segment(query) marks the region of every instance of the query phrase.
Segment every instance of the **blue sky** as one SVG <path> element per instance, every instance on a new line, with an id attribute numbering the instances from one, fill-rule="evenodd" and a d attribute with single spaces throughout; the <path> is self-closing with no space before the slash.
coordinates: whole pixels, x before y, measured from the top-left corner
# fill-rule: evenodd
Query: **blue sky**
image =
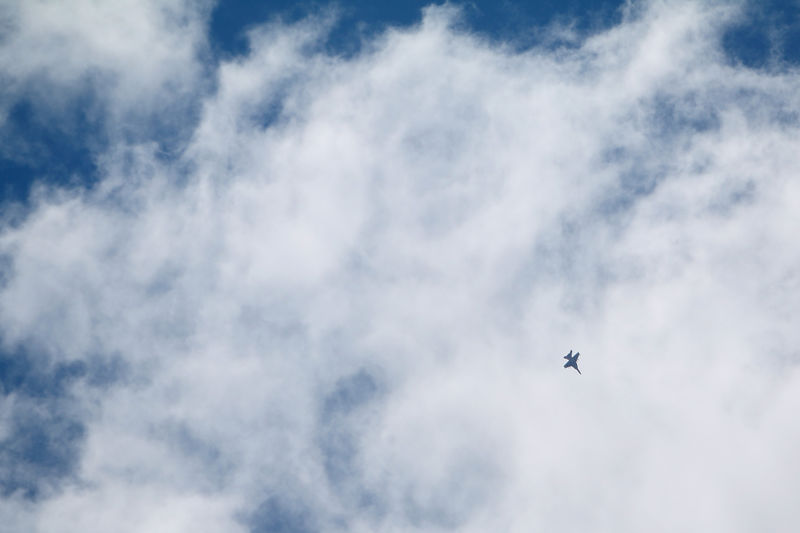
<path id="1" fill-rule="evenodd" d="M 59 116 L 59 121 L 71 121 L 70 127 L 82 133 L 76 136 L 61 130 L 28 99 L 20 97 L 8 111 L 7 127 L 13 137 L 23 139 L 25 148 L 9 149 L 0 162 L 0 169 L 6 179 L 2 194 L 4 199 L 23 200 L 28 196 L 31 184 L 36 178 L 62 183 L 75 179 L 89 186 L 97 179 L 96 152 L 107 147 L 102 125 L 91 120 L 92 96 L 88 90 L 69 103 L 69 117 Z M 336 13 L 337 22 L 324 43 L 331 54 L 354 54 L 359 50 L 363 39 L 368 39 L 390 27 L 406 27 L 420 22 L 426 2 L 407 1 L 386 3 L 364 2 L 257 2 L 229 0 L 218 3 L 212 8 L 208 25 L 208 38 L 215 60 L 245 55 L 248 49 L 246 30 L 277 18 L 292 22 L 324 12 Z M 569 21 L 582 31 L 598 30 L 620 20 L 620 1 L 584 2 L 476 2 L 464 4 L 464 22 L 469 29 L 500 41 L 511 41 L 523 48 L 537 42 L 530 29 L 547 25 L 555 19 Z M 19 151 L 36 151 L 36 156 L 21 155 Z M 755 37 L 756 46 L 764 45 Z"/>
<path id="2" fill-rule="evenodd" d="M 68 122 L 70 130 L 79 131 L 79 136 L 65 131 L 34 102 L 22 95 L 8 108 L 5 129 L 13 139 L 0 158 L 0 170 L 5 178 L 0 198 L 24 202 L 35 179 L 63 183 L 77 180 L 82 186 L 91 185 L 97 179 L 96 154 L 107 147 L 105 133 L 91 112 L 93 96 L 89 88 L 77 94 L 57 123 Z M 335 12 L 337 19 L 324 44 L 331 54 L 353 54 L 359 52 L 362 42 L 390 27 L 406 27 L 419 22 L 427 2 L 409 1 L 386 3 L 364 2 L 256 2 L 228 0 L 213 5 L 208 22 L 208 38 L 213 62 L 246 54 L 248 49 L 246 30 L 277 18 L 291 22 L 322 12 Z M 469 29 L 496 41 L 523 48 L 539 44 L 541 37 L 536 30 L 556 22 L 572 25 L 580 33 L 587 34 L 603 30 L 620 21 L 625 2 L 616 0 L 587 2 L 570 0 L 562 2 L 471 2 L 463 4 L 463 23 Z M 739 62 L 751 68 L 763 68 L 773 63 L 796 65 L 800 59 L 800 9 L 795 1 L 771 0 L 747 5 L 745 16 L 725 32 L 722 44 L 731 61 Z M 173 139 L 166 135 L 160 142 L 172 143 Z"/>
<path id="3" fill-rule="evenodd" d="M 227 531 L 244 532 L 369 531 L 753 531 L 789 531 L 798 521 L 798 371 L 800 160 L 800 6 L 795 2 L 620 2 L 322 3 L 154 0 L 64 4 L 33 0 L 0 6 L 0 211 L 0 522 L 17 531 Z M 580 350 L 582 375 L 562 369 L 562 355 Z"/>

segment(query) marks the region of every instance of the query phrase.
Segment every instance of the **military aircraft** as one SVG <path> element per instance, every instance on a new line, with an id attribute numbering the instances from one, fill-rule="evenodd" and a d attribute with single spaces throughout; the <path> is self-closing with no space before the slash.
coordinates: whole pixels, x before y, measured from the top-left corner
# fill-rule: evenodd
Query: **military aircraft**
<path id="1" fill-rule="evenodd" d="M 577 364 L 577 360 L 580 354 L 579 352 L 576 352 L 574 356 L 572 354 L 572 350 L 570 350 L 569 354 L 565 355 L 563 358 L 569 360 L 564 364 L 564 368 L 570 367 L 574 367 L 576 371 L 580 374 L 582 374 L 578 368 Z"/>

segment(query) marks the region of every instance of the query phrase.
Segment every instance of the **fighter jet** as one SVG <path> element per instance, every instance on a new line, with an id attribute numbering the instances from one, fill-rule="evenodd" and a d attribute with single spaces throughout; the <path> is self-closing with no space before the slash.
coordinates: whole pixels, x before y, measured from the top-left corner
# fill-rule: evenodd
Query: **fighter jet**
<path id="1" fill-rule="evenodd" d="M 579 352 L 576 352 L 574 356 L 572 354 L 572 350 L 570 350 L 569 354 L 565 355 L 563 358 L 569 360 L 564 364 L 564 368 L 570 367 L 574 367 L 576 371 L 580 374 L 582 374 L 578 368 L 577 364 L 577 360 L 580 354 Z"/>

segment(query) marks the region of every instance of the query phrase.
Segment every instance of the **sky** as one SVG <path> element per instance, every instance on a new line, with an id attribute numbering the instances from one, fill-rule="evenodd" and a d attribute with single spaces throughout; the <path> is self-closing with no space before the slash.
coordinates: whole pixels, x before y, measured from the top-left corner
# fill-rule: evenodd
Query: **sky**
<path id="1" fill-rule="evenodd" d="M 800 423 L 800 240 L 800 3 L 787 1 L 421 2 L 281 2 L 138 0 L 52 2 L 45 0 L 0 0 L 0 516 L 0 532 L 487 532 L 793 531 L 800 520 Z M 580 376 L 561 359 L 569 350 L 580 351 Z"/>

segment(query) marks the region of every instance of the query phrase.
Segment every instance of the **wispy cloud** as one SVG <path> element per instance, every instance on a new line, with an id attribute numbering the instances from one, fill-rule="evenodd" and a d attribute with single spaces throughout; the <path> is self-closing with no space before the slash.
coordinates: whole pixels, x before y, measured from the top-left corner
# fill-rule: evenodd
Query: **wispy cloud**
<path id="1" fill-rule="evenodd" d="M 103 3 L 81 2 L 71 18 L 51 3 L 24 3 L 5 12 L 15 29 L 0 47 L 0 68 L 12 83 L 4 107 L 23 96 L 48 107 L 53 90 L 69 91 L 86 75 L 113 81 L 97 86 L 107 131 L 137 127 L 135 136 L 114 135 L 98 156 L 101 179 L 92 189 L 42 186 L 22 218 L 6 224 L 0 237 L 3 261 L 0 322 L 6 365 L 28 364 L 39 385 L 6 379 L 0 416 L 2 513 L 13 524 L 32 531 L 500 531 L 785 530 L 798 521 L 797 388 L 800 194 L 798 139 L 800 79 L 794 69 L 750 70 L 726 60 L 720 38 L 738 11 L 718 3 L 652 2 L 631 6 L 619 25 L 563 47 L 508 49 L 470 33 L 453 7 L 428 7 L 419 26 L 385 32 L 352 57 L 330 56 L 319 45 L 330 25 L 324 20 L 269 24 L 250 32 L 250 54 L 216 64 L 205 63 L 203 25 L 208 11 L 179 3 L 132 3 L 121 21 L 130 38 L 107 36 L 114 16 Z M 41 469 L 36 457 L 14 462 L 12 451 L 29 446 L 20 423 L 32 423 L 47 442 L 63 442 L 58 470 Z M 137 110 L 154 119 L 190 100 L 194 112 L 176 115 L 181 148 L 163 157 L 162 127 L 141 126 Z M 581 350 L 581 376 L 563 371 L 561 356 L 571 348 Z M 65 432 L 55 397 L 66 399 L 78 433 Z"/>

